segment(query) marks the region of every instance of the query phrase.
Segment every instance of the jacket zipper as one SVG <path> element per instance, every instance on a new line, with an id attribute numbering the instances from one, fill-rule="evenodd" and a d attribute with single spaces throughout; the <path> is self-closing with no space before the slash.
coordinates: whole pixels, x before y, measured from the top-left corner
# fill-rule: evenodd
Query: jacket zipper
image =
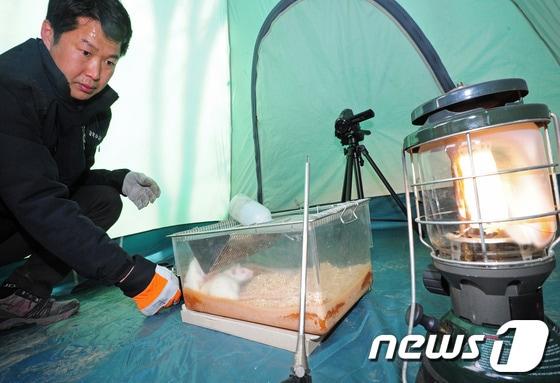
<path id="1" fill-rule="evenodd" d="M 82 127 L 82 139 L 83 151 L 85 151 L 86 141 L 85 129 L 86 127 L 84 124 Z"/>

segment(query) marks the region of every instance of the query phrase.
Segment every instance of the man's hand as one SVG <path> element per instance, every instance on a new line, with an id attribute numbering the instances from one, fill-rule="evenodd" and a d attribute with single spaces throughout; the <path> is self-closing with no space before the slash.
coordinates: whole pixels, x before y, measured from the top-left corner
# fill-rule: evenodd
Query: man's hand
<path id="1" fill-rule="evenodd" d="M 156 314 L 163 309 L 179 303 L 181 297 L 181 293 L 178 279 L 171 271 L 164 267 L 157 265 L 152 279 L 148 286 L 140 293 L 133 298 L 138 308 L 144 315 L 149 316 Z"/>
<path id="2" fill-rule="evenodd" d="M 147 206 L 149 203 L 153 203 L 160 195 L 160 188 L 154 180 L 142 173 L 130 171 L 132 172 L 127 173 L 124 179 L 122 190 L 123 194 L 129 198 L 136 206 L 139 210 Z"/>

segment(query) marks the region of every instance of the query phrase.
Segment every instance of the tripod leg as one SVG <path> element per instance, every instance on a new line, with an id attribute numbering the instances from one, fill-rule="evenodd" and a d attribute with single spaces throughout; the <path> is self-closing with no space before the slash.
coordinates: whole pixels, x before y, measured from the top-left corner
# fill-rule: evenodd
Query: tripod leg
<path id="1" fill-rule="evenodd" d="M 361 166 L 363 166 L 363 160 L 361 159 L 360 152 L 358 151 L 354 151 L 354 166 L 355 178 L 357 189 L 358 198 L 360 199 L 364 198 L 363 184 L 362 179 L 361 170 Z"/>
<path id="2" fill-rule="evenodd" d="M 362 146 L 362 151 L 364 155 L 389 192 L 392 197 L 398 206 L 405 216 L 407 215 L 406 208 L 402 202 L 398 197 L 396 193 L 375 163 L 364 146 Z"/>
<path id="3" fill-rule="evenodd" d="M 348 201 L 352 199 L 352 179 L 353 169 L 354 165 L 353 158 L 355 152 L 354 148 L 350 147 L 348 149 L 348 155 L 347 159 L 349 164 L 348 172 L 348 176 L 346 180 L 346 192 L 344 201 Z"/>
<path id="4" fill-rule="evenodd" d="M 352 159 L 352 154 L 349 149 L 345 149 L 346 159 L 346 166 L 344 179 L 341 200 L 341 202 L 346 202 L 351 198 L 352 186 L 352 168 L 353 164 Z"/>

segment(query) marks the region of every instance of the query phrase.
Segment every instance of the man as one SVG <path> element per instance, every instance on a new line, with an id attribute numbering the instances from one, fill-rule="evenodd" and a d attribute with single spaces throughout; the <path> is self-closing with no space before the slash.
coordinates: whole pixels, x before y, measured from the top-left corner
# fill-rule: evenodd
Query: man
<path id="1" fill-rule="evenodd" d="M 57 302 L 50 298 L 53 286 L 60 281 L 73 269 L 82 276 L 115 285 L 127 296 L 133 298 L 139 310 L 147 316 L 180 301 L 180 292 L 177 278 L 168 270 L 152 263 L 140 256 L 130 256 L 106 235 L 106 230 L 117 221 L 122 207 L 120 193 L 130 198 L 140 210 L 160 195 L 158 184 L 145 175 L 127 170 L 91 170 L 97 146 L 106 134 L 111 117 L 110 107 L 119 96 L 107 85 L 119 59 L 126 53 L 132 32 L 128 14 L 118 0 L 50 0 L 46 18 L 41 27 L 41 39 L 32 39 L 0 55 L 0 258 L 13 259 L 31 254 L 25 264 L 13 272 L 0 287 L 0 330 L 24 324 L 46 324 L 67 318 L 78 310 L 79 302 L 75 300 Z"/>

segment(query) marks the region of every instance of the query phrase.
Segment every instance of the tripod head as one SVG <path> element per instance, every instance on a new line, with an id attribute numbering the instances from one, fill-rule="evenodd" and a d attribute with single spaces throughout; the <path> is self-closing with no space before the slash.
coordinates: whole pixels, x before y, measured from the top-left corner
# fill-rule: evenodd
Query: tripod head
<path id="1" fill-rule="evenodd" d="M 371 134 L 371 131 L 367 130 L 361 130 L 359 123 L 375 116 L 373 110 L 369 109 L 363 112 L 354 115 L 352 109 L 344 109 L 335 122 L 335 136 L 341 140 L 342 145 L 349 145 L 357 143 L 363 140 L 365 135 Z"/>

